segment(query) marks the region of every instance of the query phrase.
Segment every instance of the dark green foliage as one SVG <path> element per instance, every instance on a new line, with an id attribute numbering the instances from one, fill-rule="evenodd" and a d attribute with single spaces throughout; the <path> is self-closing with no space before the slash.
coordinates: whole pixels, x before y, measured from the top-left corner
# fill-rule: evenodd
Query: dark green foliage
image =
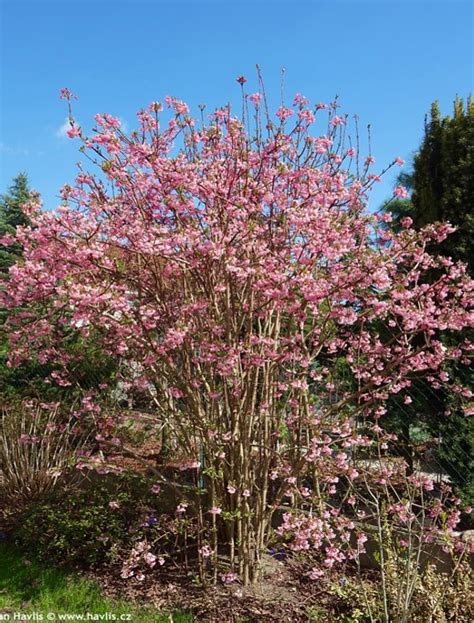
<path id="1" fill-rule="evenodd" d="M 468 98 L 466 108 L 461 98 L 455 98 L 453 117 L 441 118 L 437 103 L 433 103 L 430 122 L 426 124 L 424 141 L 414 161 L 413 188 L 414 224 L 418 227 L 437 221 L 449 221 L 458 228 L 439 248 L 439 252 L 456 260 L 467 262 L 471 270 L 474 252 L 474 207 L 473 203 L 474 193 L 474 103 Z"/>
<path id="2" fill-rule="evenodd" d="M 459 96 L 454 103 L 453 116 L 442 118 L 437 102 L 433 103 L 429 119 L 425 123 L 425 134 L 419 150 L 414 158 L 412 172 L 401 174 L 396 182 L 407 187 L 412 192 L 411 199 L 392 201 L 388 207 L 394 216 L 393 227 L 397 230 L 401 218 L 408 216 L 412 217 L 414 227 L 418 229 L 431 223 L 448 221 L 458 229 L 441 243 L 431 247 L 430 251 L 465 263 L 472 272 L 474 252 L 474 103 L 469 96 L 466 105 Z M 410 393 L 413 401 L 412 405 L 405 405 L 395 399 L 391 400 L 389 415 L 386 419 L 386 425 L 397 432 L 405 445 L 403 453 L 411 460 L 413 449 L 412 428 L 422 429 L 437 439 L 437 461 L 439 468 L 447 473 L 466 503 L 472 503 L 474 499 L 473 457 L 474 453 L 474 420 L 465 415 L 464 410 L 470 400 L 444 388 L 433 388 L 427 381 L 416 381 Z M 466 364 L 455 363 L 447 369 L 452 383 L 473 389 L 473 378 Z M 441 336 L 445 343 L 461 339 L 473 339 L 472 333 L 466 329 L 460 337 Z"/>
<path id="3" fill-rule="evenodd" d="M 157 500 L 150 495 L 150 482 L 135 476 L 123 476 L 117 479 L 97 478 L 82 489 L 74 493 L 52 498 L 33 506 L 18 522 L 18 527 L 14 534 L 16 543 L 25 551 L 40 560 L 62 565 L 92 565 L 112 560 L 122 547 L 130 544 L 134 530 L 138 529 L 149 511 L 149 503 Z M 116 502 L 119 508 L 114 508 Z"/>
<path id="4" fill-rule="evenodd" d="M 28 225 L 28 220 L 21 210 L 21 206 L 29 200 L 31 195 L 27 175 L 21 172 L 13 181 L 7 194 L 1 195 L 0 200 L 0 238 L 6 234 L 14 234 L 17 227 L 21 225 Z M 5 274 L 10 266 L 16 262 L 21 253 L 21 251 L 17 244 L 10 247 L 0 247 L 0 274 Z"/>
<path id="5" fill-rule="evenodd" d="M 467 263 L 471 271 L 474 253 L 474 103 L 469 96 L 466 106 L 461 98 L 455 98 L 453 117 L 441 117 L 438 104 L 433 102 L 429 119 L 425 123 L 425 134 L 420 148 L 414 158 L 412 173 L 402 173 L 398 178 L 397 182 L 412 191 L 411 199 L 391 201 L 388 208 L 394 213 L 396 222 L 403 216 L 410 216 L 416 229 L 431 223 L 448 221 L 457 227 L 457 231 L 436 247 L 436 252 Z"/>
<path id="6" fill-rule="evenodd" d="M 31 193 L 29 188 L 28 179 L 26 173 L 21 173 L 13 179 L 8 193 L 0 196 L 0 237 L 7 235 L 14 235 L 17 227 L 28 224 L 28 220 L 21 210 L 21 206 L 30 199 Z M 39 378 L 39 371 L 33 366 L 29 366 L 20 372 L 13 371 L 7 367 L 8 341 L 6 334 L 2 329 L 7 317 L 6 309 L 0 309 L 0 394 L 11 394 L 14 387 L 24 383 L 28 383 L 29 378 Z M 16 244 L 7 247 L 0 245 L 0 288 L 8 287 L 5 281 L 8 277 L 8 270 L 21 256 L 21 248 Z"/>

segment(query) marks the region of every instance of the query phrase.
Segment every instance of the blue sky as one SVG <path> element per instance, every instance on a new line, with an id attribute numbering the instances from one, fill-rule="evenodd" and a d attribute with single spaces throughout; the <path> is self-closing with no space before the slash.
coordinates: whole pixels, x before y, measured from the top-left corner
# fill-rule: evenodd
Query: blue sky
<path id="1" fill-rule="evenodd" d="M 205 101 L 209 110 L 229 102 L 238 104 L 241 94 L 234 78 L 241 73 L 247 76 L 249 93 L 257 90 L 255 64 L 261 65 L 270 102 L 278 107 L 281 71 L 285 67 L 285 92 L 288 102 L 299 91 L 314 102 L 329 101 L 338 94 L 342 111 L 359 116 L 361 126 L 371 123 L 372 151 L 380 168 L 399 155 L 408 161 L 422 138 L 424 116 L 433 100 L 438 99 L 443 113 L 449 114 L 456 94 L 466 97 L 473 85 L 473 3 L 465 0 L 272 0 L 194 0 L 44 1 L 0 0 L 1 28 L 0 192 L 4 192 L 15 174 L 22 170 L 28 172 L 33 187 L 42 193 L 46 209 L 56 207 L 59 187 L 73 179 L 79 144 L 58 135 L 66 116 L 66 106 L 58 97 L 59 88 L 67 86 L 80 97 L 76 105 L 76 117 L 87 128 L 96 112 L 109 112 L 119 116 L 133 129 L 136 110 L 169 93 L 186 101 L 197 114 L 197 105 Z M 391 191 L 395 175 L 389 173 L 373 194 L 371 205 L 376 208 Z"/>

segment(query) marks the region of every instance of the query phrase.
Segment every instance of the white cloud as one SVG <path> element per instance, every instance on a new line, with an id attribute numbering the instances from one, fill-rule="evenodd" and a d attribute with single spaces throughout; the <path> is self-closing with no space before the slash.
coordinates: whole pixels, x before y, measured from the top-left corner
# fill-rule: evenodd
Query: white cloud
<path id="1" fill-rule="evenodd" d="M 64 123 L 57 129 L 55 133 L 56 137 L 61 138 L 66 138 L 67 136 L 67 132 L 70 128 L 71 127 L 69 119 L 69 117 L 66 117 Z"/>

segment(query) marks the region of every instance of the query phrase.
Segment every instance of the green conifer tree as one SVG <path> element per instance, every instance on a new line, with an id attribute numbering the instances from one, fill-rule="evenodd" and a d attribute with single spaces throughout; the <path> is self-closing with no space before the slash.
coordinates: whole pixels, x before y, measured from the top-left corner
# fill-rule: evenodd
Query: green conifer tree
<path id="1" fill-rule="evenodd" d="M 18 226 L 28 224 L 28 220 L 21 208 L 31 197 L 31 191 L 29 187 L 28 176 L 24 173 L 19 173 L 13 180 L 12 184 L 9 189 L 8 193 L 0 196 L 0 238 L 6 234 L 13 234 Z M 0 274 L 5 274 L 10 266 L 16 262 L 21 252 L 17 245 L 9 247 L 0 247 Z"/>
<path id="2" fill-rule="evenodd" d="M 388 207 L 394 216 L 393 226 L 398 228 L 401 217 L 410 216 L 416 229 L 431 223 L 448 221 L 458 229 L 430 251 L 466 263 L 471 272 L 474 254 L 474 103 L 470 96 L 466 103 L 458 96 L 454 102 L 453 115 L 442 118 L 438 103 L 434 102 L 431 108 L 429 119 L 425 119 L 425 133 L 420 148 L 414 158 L 412 173 L 402 173 L 396 182 L 407 187 L 411 192 L 411 198 L 390 203 Z M 474 502 L 474 419 L 465 415 L 466 408 L 472 405 L 472 400 L 467 396 L 462 397 L 452 392 L 431 387 L 428 382 L 414 382 L 411 393 L 413 401 L 411 405 L 404 405 L 393 399 L 387 423 L 389 427 L 403 434 L 403 452 L 411 456 L 414 439 L 413 430 L 424 426 L 438 439 L 437 460 L 468 504 Z M 467 365 L 457 364 L 448 369 L 452 382 L 473 389 L 473 374 Z M 472 331 L 465 330 L 464 337 L 473 341 Z M 441 337 L 447 345 L 451 339 L 447 333 Z"/>

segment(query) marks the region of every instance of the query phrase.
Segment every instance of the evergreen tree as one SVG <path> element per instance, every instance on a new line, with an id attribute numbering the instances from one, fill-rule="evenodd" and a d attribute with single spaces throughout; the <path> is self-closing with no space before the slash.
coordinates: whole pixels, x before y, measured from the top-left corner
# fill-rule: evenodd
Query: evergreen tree
<path id="1" fill-rule="evenodd" d="M 18 226 L 28 224 L 28 219 L 21 210 L 21 206 L 27 202 L 31 196 L 31 191 L 29 187 L 28 176 L 24 173 L 19 173 L 13 180 L 12 184 L 9 189 L 8 193 L 0 196 L 0 237 L 9 234 L 13 234 Z M 17 245 L 9 247 L 0 247 L 0 274 L 6 274 L 9 267 L 16 262 L 21 253 Z"/>
<path id="2" fill-rule="evenodd" d="M 469 96 L 465 105 L 461 98 L 457 97 L 454 103 L 453 116 L 442 118 L 437 101 L 432 104 L 429 120 L 425 119 L 425 133 L 421 146 L 414 159 L 413 169 L 412 173 L 402 173 L 396 181 L 413 192 L 410 199 L 391 202 L 389 208 L 394 214 L 396 223 L 400 217 L 408 215 L 414 220 L 414 226 L 418 229 L 430 223 L 448 221 L 458 229 L 436 248 L 436 252 L 451 257 L 455 261 L 461 260 L 467 264 L 471 271 L 474 254 L 474 103 Z"/>
<path id="3" fill-rule="evenodd" d="M 416 229 L 431 223 L 448 221 L 456 227 L 456 231 L 431 251 L 465 263 L 472 272 L 474 229 L 474 103 L 470 96 L 465 104 L 458 96 L 454 103 L 453 115 L 442 118 L 437 101 L 432 105 L 429 119 L 425 120 L 425 134 L 419 150 L 415 156 L 412 172 L 401 174 L 396 183 L 406 186 L 411 193 L 410 198 L 390 202 L 389 208 L 394 216 L 393 227 L 397 228 L 402 217 L 410 216 Z M 412 458 L 414 431 L 424 426 L 438 438 L 437 460 L 467 502 L 474 501 L 474 420 L 464 415 L 471 399 L 434 388 L 426 381 L 414 383 L 411 394 L 413 401 L 411 405 L 404 405 L 393 399 L 387 423 L 389 427 L 401 433 L 407 445 L 401 451 Z M 454 383 L 473 388 L 473 373 L 467 366 L 459 363 L 447 370 Z M 464 331 L 464 338 L 473 340 L 472 332 Z M 448 344 L 451 336 L 443 335 L 443 341 Z"/>

